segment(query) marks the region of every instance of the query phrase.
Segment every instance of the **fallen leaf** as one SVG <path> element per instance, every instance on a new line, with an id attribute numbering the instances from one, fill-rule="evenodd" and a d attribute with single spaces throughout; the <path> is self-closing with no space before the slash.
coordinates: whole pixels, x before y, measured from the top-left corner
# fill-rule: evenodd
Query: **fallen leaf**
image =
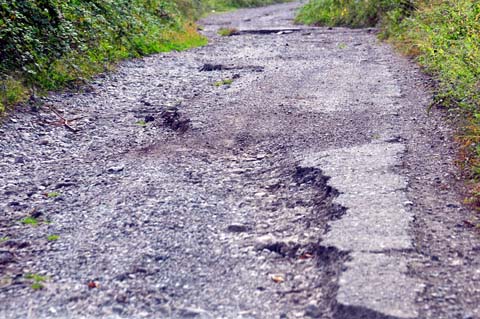
<path id="1" fill-rule="evenodd" d="M 285 281 L 284 277 L 280 275 L 272 275 L 272 277 L 271 277 L 274 282 L 277 283 L 281 283 Z"/>
<path id="2" fill-rule="evenodd" d="M 89 281 L 88 284 L 87 283 L 89 289 L 99 288 L 99 284 L 94 281 Z"/>
<path id="3" fill-rule="evenodd" d="M 314 258 L 313 257 L 313 255 L 309 253 L 303 253 L 303 254 L 299 256 L 299 259 L 303 260 L 308 259 Z"/>

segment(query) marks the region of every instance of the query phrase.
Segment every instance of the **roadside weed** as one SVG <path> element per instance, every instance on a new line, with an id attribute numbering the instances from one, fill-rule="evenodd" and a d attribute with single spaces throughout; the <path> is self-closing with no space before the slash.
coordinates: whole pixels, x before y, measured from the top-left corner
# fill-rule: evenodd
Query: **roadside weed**
<path id="1" fill-rule="evenodd" d="M 233 83 L 233 79 L 223 79 L 223 80 L 215 82 L 214 85 L 215 86 L 219 87 L 225 85 L 231 85 Z"/>
<path id="2" fill-rule="evenodd" d="M 55 192 L 50 192 L 45 195 L 49 198 L 55 198 L 60 196 L 61 194 L 58 192 L 57 192 L 53 191 Z"/>
<path id="3" fill-rule="evenodd" d="M 145 127 L 147 126 L 147 122 L 146 124 L 145 120 L 140 120 L 135 123 L 135 124 L 141 127 Z"/>
<path id="4" fill-rule="evenodd" d="M 49 235 L 47 238 L 48 241 L 55 241 L 59 239 L 61 237 L 58 235 Z"/>
<path id="5" fill-rule="evenodd" d="M 235 35 L 238 31 L 237 29 L 233 28 L 220 28 L 217 33 L 221 36 L 230 36 Z"/>
<path id="6" fill-rule="evenodd" d="M 48 279 L 48 277 L 39 275 L 38 274 L 28 273 L 24 275 L 24 278 L 32 282 L 31 284 L 31 288 L 34 290 L 40 290 L 44 288 L 43 283 L 47 281 Z"/>
<path id="7" fill-rule="evenodd" d="M 37 226 L 39 223 L 39 221 L 35 218 L 31 216 L 30 216 L 23 218 L 21 221 L 22 224 L 26 225 Z"/>

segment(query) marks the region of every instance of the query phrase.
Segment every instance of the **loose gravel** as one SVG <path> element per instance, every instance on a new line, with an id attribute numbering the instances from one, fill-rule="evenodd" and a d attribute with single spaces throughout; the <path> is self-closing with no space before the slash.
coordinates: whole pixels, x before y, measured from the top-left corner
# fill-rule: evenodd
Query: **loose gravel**
<path id="1" fill-rule="evenodd" d="M 426 111 L 431 97 L 431 82 L 410 62 L 397 56 L 389 46 L 379 43 L 373 30 L 326 29 L 291 25 L 298 2 L 209 16 L 200 22 L 211 43 L 205 47 L 122 62 L 115 72 L 104 74 L 76 92 L 55 93 L 31 103 L 5 118 L 0 129 L 0 306 L 1 318 L 393 318 L 387 309 L 348 302 L 339 297 L 350 286 L 340 278 L 348 278 L 354 261 L 361 257 L 367 268 L 374 264 L 371 253 L 365 257 L 326 240 L 340 223 L 347 222 L 353 207 L 337 201 L 343 190 L 326 174 L 334 167 L 325 160 L 309 166 L 305 161 L 314 154 L 332 155 L 343 149 L 363 148 L 376 143 L 398 144 L 403 151 L 390 170 L 407 183 L 401 194 L 402 202 L 411 219 L 401 233 L 411 240 L 404 250 L 383 251 L 387 259 L 401 257 L 403 266 L 392 270 L 416 284 L 411 311 L 419 318 L 480 318 L 480 234 L 463 222 L 474 216 L 461 202 L 463 190 L 454 163 L 455 155 L 451 117 L 443 110 Z M 221 38 L 215 31 L 222 27 L 236 27 L 240 34 Z M 355 234 L 345 233 L 354 242 Z"/>

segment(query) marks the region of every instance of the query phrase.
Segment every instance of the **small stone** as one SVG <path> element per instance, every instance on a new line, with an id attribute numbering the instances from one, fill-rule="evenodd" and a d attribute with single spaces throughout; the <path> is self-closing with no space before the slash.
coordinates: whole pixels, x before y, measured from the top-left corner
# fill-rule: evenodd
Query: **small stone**
<path id="1" fill-rule="evenodd" d="M 244 225 L 240 224 L 232 224 L 227 227 L 227 231 L 237 233 L 244 232 L 248 231 L 248 227 Z"/>
<path id="2" fill-rule="evenodd" d="M 275 274 L 271 276 L 272 281 L 274 281 L 276 283 L 283 283 L 285 280 L 285 276 L 282 274 Z"/>
<path id="3" fill-rule="evenodd" d="M 262 249 L 267 246 L 277 241 L 275 237 L 272 235 L 268 234 L 259 237 L 255 239 L 255 247 L 258 249 Z"/>
<path id="4" fill-rule="evenodd" d="M 242 174 L 246 172 L 246 170 L 242 168 L 233 168 L 235 169 L 231 169 L 230 172 L 234 174 Z"/>
<path id="5" fill-rule="evenodd" d="M 120 314 L 124 313 L 125 309 L 121 306 L 115 305 L 117 306 L 113 306 L 112 309 L 112 311 L 115 313 Z"/>
<path id="6" fill-rule="evenodd" d="M 463 260 L 459 259 L 457 259 L 453 260 L 450 264 L 452 266 L 459 266 L 463 265 Z"/>
<path id="7" fill-rule="evenodd" d="M 124 165 L 120 165 L 118 166 L 113 166 L 109 168 L 108 167 L 108 172 L 111 173 L 118 173 L 124 170 Z"/>
<path id="8" fill-rule="evenodd" d="M 307 317 L 314 318 L 321 318 L 323 314 L 323 313 L 319 307 L 311 304 L 312 305 L 308 305 L 305 310 L 305 314 L 303 314 Z"/>
<path id="9" fill-rule="evenodd" d="M 11 263 L 14 259 L 14 258 L 13 254 L 8 251 L 0 251 L 0 265 L 7 264 L 7 263 Z"/>
<path id="10" fill-rule="evenodd" d="M 124 294 L 120 294 L 116 296 L 115 295 L 115 300 L 119 303 L 124 304 L 128 302 L 128 297 Z"/>
<path id="11" fill-rule="evenodd" d="M 202 309 L 199 308 L 187 307 L 178 310 L 178 313 L 181 318 L 195 318 L 200 316 L 206 313 L 206 311 Z"/>

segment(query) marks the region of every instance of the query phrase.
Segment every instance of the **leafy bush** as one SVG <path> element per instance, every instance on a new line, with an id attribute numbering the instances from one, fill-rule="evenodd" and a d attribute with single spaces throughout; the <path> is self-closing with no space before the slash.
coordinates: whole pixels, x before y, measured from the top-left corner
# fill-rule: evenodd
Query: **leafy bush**
<path id="1" fill-rule="evenodd" d="M 215 10 L 228 10 L 237 8 L 254 7 L 262 6 L 271 4 L 292 1 L 290 0 L 204 0 L 204 7 L 210 10 L 214 9 Z"/>
<path id="2" fill-rule="evenodd" d="M 383 22 L 381 36 L 387 39 L 405 53 L 417 57 L 418 62 L 437 79 L 437 89 L 434 102 L 438 105 L 451 108 L 455 107 L 465 113 L 468 124 L 458 136 L 461 146 L 459 163 L 472 178 L 476 179 L 480 178 L 480 2 L 461 0 L 456 1 L 452 0 L 444 1 L 432 0 L 419 2 L 418 7 L 414 14 L 400 20 L 393 13 L 389 13 Z M 480 207 L 480 185 L 476 185 L 475 201 Z"/>
<path id="3" fill-rule="evenodd" d="M 440 81 L 436 99 L 438 103 L 447 106 L 459 106 L 464 109 L 476 113 L 480 112 L 480 2 L 462 0 L 460 1 L 431 1 L 420 3 L 414 15 L 403 20 L 396 29 L 390 30 L 388 26 L 393 22 L 387 19 L 383 36 L 389 38 L 407 53 L 417 56 L 420 63 Z"/>
<path id="4" fill-rule="evenodd" d="M 25 97 L 25 87 L 46 90 L 55 89 L 103 70 L 107 63 L 123 58 L 132 57 L 202 44 L 206 42 L 183 17 L 185 13 L 175 2 L 162 0 L 40 0 L 0 0 L 0 109 Z M 196 10 L 190 6 L 185 6 L 183 10 Z"/>
<path id="5" fill-rule="evenodd" d="M 375 26 L 382 18 L 384 14 L 393 10 L 403 16 L 408 15 L 414 7 L 413 0 L 310 0 L 300 11 L 297 17 L 297 21 L 302 23 L 311 24 L 333 26 L 366 27 Z"/>

